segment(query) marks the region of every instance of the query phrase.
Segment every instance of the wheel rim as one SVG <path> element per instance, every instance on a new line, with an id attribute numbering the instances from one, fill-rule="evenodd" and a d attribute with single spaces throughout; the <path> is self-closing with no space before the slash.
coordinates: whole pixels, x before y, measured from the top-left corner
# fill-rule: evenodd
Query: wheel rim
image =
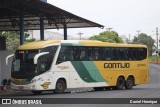
<path id="1" fill-rule="evenodd" d="M 128 86 L 132 86 L 133 83 L 132 80 L 128 80 Z"/>
<path id="2" fill-rule="evenodd" d="M 128 82 L 129 87 L 130 86 L 132 85 L 132 81 L 130 79 Z"/>
<path id="3" fill-rule="evenodd" d="M 63 89 L 63 85 L 59 83 L 58 85 L 57 83 L 57 88 L 58 90 L 62 90 Z"/>

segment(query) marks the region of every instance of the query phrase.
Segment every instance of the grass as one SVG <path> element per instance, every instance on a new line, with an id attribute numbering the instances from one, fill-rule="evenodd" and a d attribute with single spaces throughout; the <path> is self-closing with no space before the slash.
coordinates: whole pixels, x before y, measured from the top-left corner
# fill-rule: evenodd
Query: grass
<path id="1" fill-rule="evenodd" d="M 157 57 L 155 56 L 149 56 L 149 60 L 153 60 L 157 59 Z M 158 58 L 160 60 L 160 55 Z"/>

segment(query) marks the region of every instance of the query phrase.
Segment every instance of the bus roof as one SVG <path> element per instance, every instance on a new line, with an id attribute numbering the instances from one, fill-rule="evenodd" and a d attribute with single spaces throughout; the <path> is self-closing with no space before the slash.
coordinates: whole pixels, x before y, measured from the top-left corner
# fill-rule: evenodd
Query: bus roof
<path id="1" fill-rule="evenodd" d="M 142 47 L 147 48 L 147 46 L 146 45 L 136 44 L 126 44 L 112 43 L 104 42 L 93 40 L 49 40 L 45 41 L 40 41 L 27 43 L 18 47 L 18 50 L 25 50 L 38 49 L 48 46 L 56 44 L 60 44 L 58 45 L 62 44 L 60 45 L 64 46 L 62 45 L 67 46 L 100 46 L 115 47 Z"/>
<path id="2" fill-rule="evenodd" d="M 45 47 L 49 45 L 56 44 L 56 43 L 60 43 L 60 40 L 49 40 L 45 41 L 39 41 L 27 43 L 22 45 L 18 47 L 18 50 L 25 50 L 38 49 Z"/>

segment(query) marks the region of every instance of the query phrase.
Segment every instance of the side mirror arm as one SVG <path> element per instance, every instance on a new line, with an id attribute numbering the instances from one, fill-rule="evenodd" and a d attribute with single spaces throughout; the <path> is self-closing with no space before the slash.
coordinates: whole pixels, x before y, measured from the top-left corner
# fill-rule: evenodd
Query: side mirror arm
<path id="1" fill-rule="evenodd" d="M 13 57 L 15 55 L 13 54 L 9 55 L 6 57 L 6 65 L 7 67 L 8 63 L 9 58 Z"/>
<path id="2" fill-rule="evenodd" d="M 39 57 L 45 55 L 45 54 L 49 54 L 49 52 L 43 52 L 41 53 L 40 53 L 36 55 L 35 54 L 34 60 L 34 64 L 38 64 L 37 63 Z"/>

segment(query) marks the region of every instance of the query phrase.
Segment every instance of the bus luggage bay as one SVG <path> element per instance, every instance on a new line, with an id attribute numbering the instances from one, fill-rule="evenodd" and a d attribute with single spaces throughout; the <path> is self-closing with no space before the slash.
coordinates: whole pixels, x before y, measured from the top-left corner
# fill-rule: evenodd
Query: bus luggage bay
<path id="1" fill-rule="evenodd" d="M 9 57 L 14 56 L 11 71 L 11 85 L 12 89 L 17 90 L 31 90 L 35 94 L 39 94 L 45 90 L 52 90 L 56 93 L 63 93 L 65 89 L 75 88 L 79 88 L 92 87 L 96 90 L 101 90 L 105 88 L 112 87 L 120 90 L 125 88 L 130 89 L 134 86 L 140 84 L 144 84 L 148 82 L 148 53 L 146 45 L 130 44 L 125 44 L 107 43 L 98 41 L 86 40 L 49 40 L 47 41 L 41 41 L 29 43 L 25 44 L 21 46 L 16 50 L 14 55 L 11 55 L 6 58 L 6 64 Z"/>

